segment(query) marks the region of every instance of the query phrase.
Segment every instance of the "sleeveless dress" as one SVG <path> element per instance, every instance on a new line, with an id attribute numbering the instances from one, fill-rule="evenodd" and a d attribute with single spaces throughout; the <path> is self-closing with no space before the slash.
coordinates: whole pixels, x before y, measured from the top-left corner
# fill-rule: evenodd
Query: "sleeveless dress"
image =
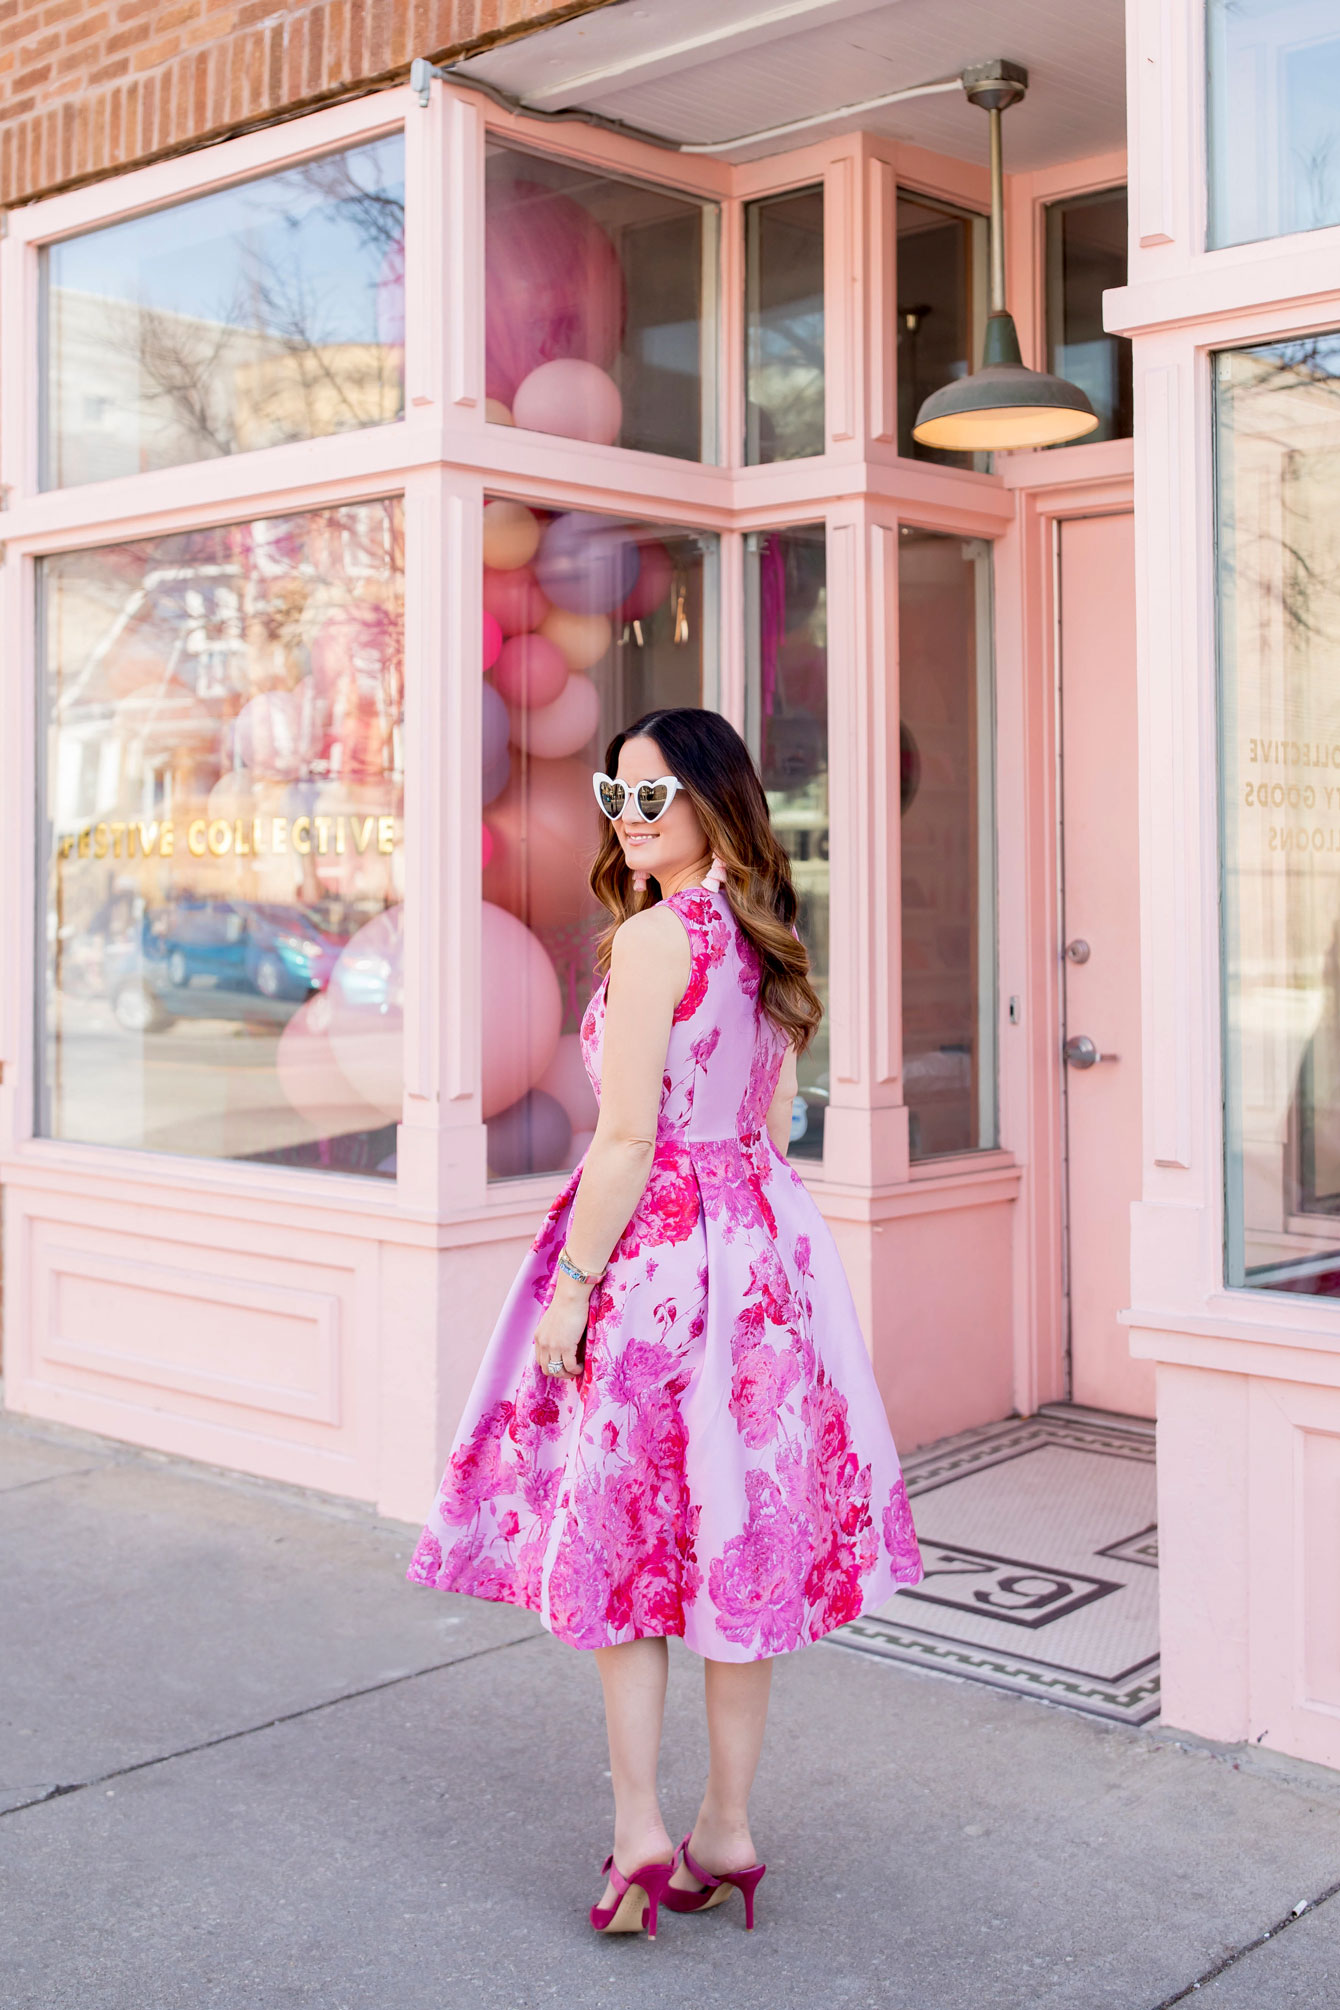
<path id="1" fill-rule="evenodd" d="M 533 1332 L 550 1295 L 581 1168 L 567 1178 L 514 1282 L 475 1382 L 438 1497 L 407 1572 L 410 1581 L 530 1608 L 559 1639 L 590 1649 L 648 1636 L 679 1636 L 704 1657 L 743 1662 L 800 1648 L 923 1577 L 921 1559 L 900 1466 L 837 1249 L 807 1188 L 773 1146 L 764 1124 L 786 1050 L 784 1036 L 759 1005 L 759 960 L 721 892 L 691 887 L 667 899 L 691 941 L 691 977 L 674 1015 L 665 1067 L 653 1165 L 643 1196 L 592 1295 L 581 1379 L 550 1379 L 534 1364 Z M 607 980 L 595 992 L 581 1028 L 583 1055 L 598 1097 Z"/>

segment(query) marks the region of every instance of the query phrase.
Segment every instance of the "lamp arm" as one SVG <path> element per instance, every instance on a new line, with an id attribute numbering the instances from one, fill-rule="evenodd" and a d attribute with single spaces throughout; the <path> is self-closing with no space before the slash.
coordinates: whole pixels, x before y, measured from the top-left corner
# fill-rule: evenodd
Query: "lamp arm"
<path id="1" fill-rule="evenodd" d="M 1005 313 L 1007 304 L 1006 291 L 1005 236 L 1002 135 L 1002 108 L 994 105 L 989 108 L 990 212 L 989 273 L 989 313 Z"/>

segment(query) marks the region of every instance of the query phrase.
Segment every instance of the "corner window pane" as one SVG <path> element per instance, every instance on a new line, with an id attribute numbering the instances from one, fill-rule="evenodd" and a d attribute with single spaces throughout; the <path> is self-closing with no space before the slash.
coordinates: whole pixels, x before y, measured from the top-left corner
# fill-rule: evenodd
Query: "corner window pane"
<path id="1" fill-rule="evenodd" d="M 593 986 L 596 943 L 609 918 L 590 892 L 588 876 L 601 832 L 591 779 L 613 734 L 652 709 L 711 703 L 714 691 L 717 582 L 716 539 L 682 529 L 581 512 L 554 512 L 499 498 L 486 505 L 484 522 L 483 711 L 483 1102 L 490 1177 L 508 1178 L 573 1166 L 591 1141 L 597 1112 L 580 1054 L 579 1027 Z"/>
<path id="2" fill-rule="evenodd" d="M 898 419 L 898 451 L 901 455 L 957 466 L 987 466 L 986 457 L 926 446 L 913 439 L 912 430 L 924 398 L 951 381 L 970 374 L 980 356 L 985 323 L 987 220 L 900 192 L 896 212 Z"/>
<path id="3" fill-rule="evenodd" d="M 403 408 L 404 282 L 403 138 L 399 134 L 53 244 L 43 252 L 45 327 L 43 487 L 76 485 L 351 430 L 399 418 Z"/>
<path id="4" fill-rule="evenodd" d="M 1093 442 L 1132 434 L 1132 356 L 1130 339 L 1106 333 L 1103 326 L 1103 295 L 1106 289 L 1124 286 L 1127 275 L 1127 196 L 1124 188 L 1080 196 L 1050 205 L 1046 212 L 1046 262 L 1048 370 L 1083 389 L 1099 417 L 1099 428 L 1085 437 Z"/>
<path id="5" fill-rule="evenodd" d="M 790 857 L 799 904 L 797 928 L 810 956 L 811 978 L 825 1006 L 825 1019 L 799 1066 L 799 1095 L 793 1112 L 791 1156 L 822 1159 L 825 1112 L 829 1094 L 829 862 L 826 557 L 825 529 L 819 524 L 766 532 L 749 541 L 750 735 L 758 759 L 774 828 Z"/>
<path id="6" fill-rule="evenodd" d="M 1207 0 L 1209 191 L 1209 243 L 1212 248 L 1340 224 L 1340 26 L 1333 0 Z"/>
<path id="7" fill-rule="evenodd" d="M 899 543 L 899 673 L 901 700 L 902 964 L 904 1082 L 913 1160 L 994 1147 L 997 1140 L 993 731 L 989 546 L 977 541 L 903 527 Z"/>
<path id="8" fill-rule="evenodd" d="M 41 816 L 42 956 L 37 1128 L 43 1136 L 197 1156 L 392 1175 L 401 1093 L 403 599 L 401 503 L 385 500 L 86 550 L 43 560 L 39 575 L 45 722 Z"/>
<path id="9" fill-rule="evenodd" d="M 822 186 L 775 196 L 747 204 L 744 213 L 746 275 L 746 462 L 752 466 L 823 453 L 825 442 L 824 214 Z"/>
<path id="10" fill-rule="evenodd" d="M 1340 333 L 1310 340 L 1220 354 L 1216 359 L 1218 567 L 1221 728 L 1227 1279 L 1230 1286 L 1340 1297 L 1340 523 L 1334 502 L 1340 465 Z"/>
<path id="11" fill-rule="evenodd" d="M 490 421 L 574 439 L 699 460 L 714 459 L 715 210 L 688 197 L 495 143 L 488 150 L 486 192 L 486 388 Z"/>

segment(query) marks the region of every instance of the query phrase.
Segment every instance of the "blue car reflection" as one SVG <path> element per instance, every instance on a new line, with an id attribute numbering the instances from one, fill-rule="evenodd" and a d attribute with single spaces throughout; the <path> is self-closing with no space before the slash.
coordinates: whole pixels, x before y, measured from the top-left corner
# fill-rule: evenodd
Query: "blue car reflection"
<path id="1" fill-rule="evenodd" d="M 302 908 L 184 898 L 146 917 L 144 947 L 147 959 L 158 964 L 173 992 L 198 988 L 253 991 L 266 1000 L 298 1002 L 327 985 L 345 940 L 330 933 L 317 916 Z"/>

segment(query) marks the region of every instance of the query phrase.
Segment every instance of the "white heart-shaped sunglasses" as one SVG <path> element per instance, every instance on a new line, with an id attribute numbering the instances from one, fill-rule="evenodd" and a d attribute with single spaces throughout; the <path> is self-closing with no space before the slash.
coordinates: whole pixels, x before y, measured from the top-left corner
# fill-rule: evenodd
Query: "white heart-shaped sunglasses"
<path id="1" fill-rule="evenodd" d="M 593 774 L 593 787 L 598 805 L 605 816 L 612 822 L 627 814 L 647 823 L 654 823 L 662 816 L 683 785 L 677 778 L 666 776 L 656 780 L 647 780 L 632 786 L 620 779 L 597 772 Z"/>

